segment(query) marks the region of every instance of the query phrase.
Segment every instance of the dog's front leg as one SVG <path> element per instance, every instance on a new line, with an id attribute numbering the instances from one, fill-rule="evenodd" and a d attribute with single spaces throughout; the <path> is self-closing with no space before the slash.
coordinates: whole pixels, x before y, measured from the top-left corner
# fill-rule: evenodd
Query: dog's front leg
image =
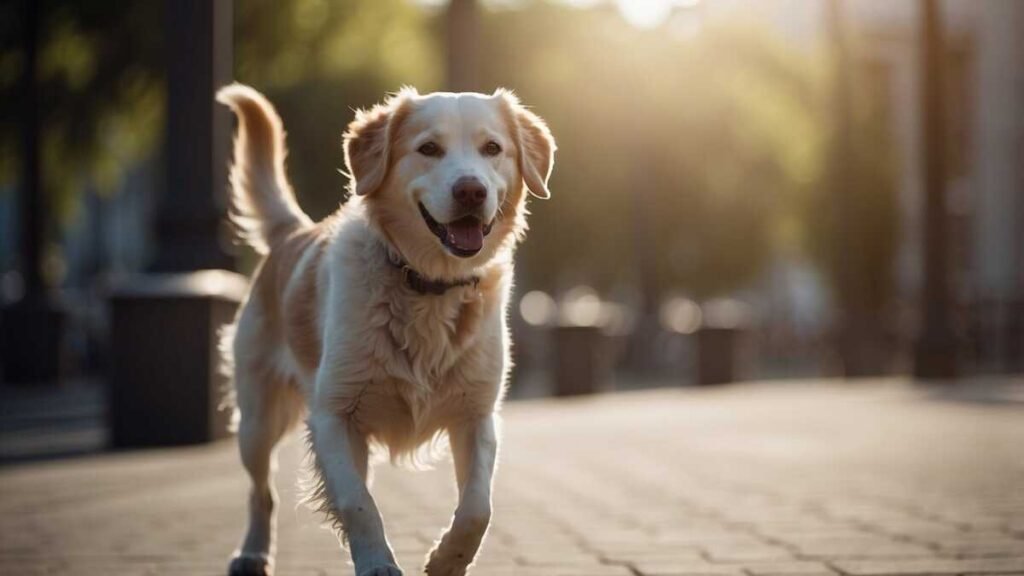
<path id="1" fill-rule="evenodd" d="M 325 409 L 315 409 L 309 421 L 315 458 L 322 474 L 328 508 L 340 521 L 346 536 L 357 576 L 402 576 L 386 538 L 382 518 L 366 484 L 367 457 L 368 453 L 366 438 L 361 434 L 342 416 Z"/>
<path id="2" fill-rule="evenodd" d="M 460 424 L 449 429 L 449 433 L 459 492 L 459 502 L 450 526 L 429 556 L 425 571 L 431 576 L 459 576 L 465 574 L 467 567 L 473 560 L 480 546 L 490 521 L 491 513 L 491 489 L 498 445 L 495 415 L 491 415 Z"/>

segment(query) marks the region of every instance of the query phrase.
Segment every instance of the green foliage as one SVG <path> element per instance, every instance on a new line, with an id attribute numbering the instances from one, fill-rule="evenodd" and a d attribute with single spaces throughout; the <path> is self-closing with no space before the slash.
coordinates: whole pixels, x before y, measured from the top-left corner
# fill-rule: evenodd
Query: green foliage
<path id="1" fill-rule="evenodd" d="M 276 0 L 236 0 L 236 77 L 265 91 L 279 110 L 289 133 L 289 173 L 303 208 L 317 219 L 336 209 L 343 196 L 346 178 L 338 171 L 343 168 L 341 136 L 355 109 L 370 106 L 406 83 L 427 90 L 439 88 L 441 47 L 431 29 L 431 15 L 405 0 L 297 0 L 289 3 Z"/>
<path id="2" fill-rule="evenodd" d="M 370 77 L 379 82 L 406 83 L 434 83 L 440 74 L 438 53 L 440 48 L 426 26 L 428 15 L 406 0 L 377 0 L 370 2 L 355 0 L 295 0 L 291 2 L 268 0 L 236 0 L 236 30 L 237 76 L 257 85 L 285 90 L 313 81 L 334 81 L 342 85 Z"/>
<path id="3" fill-rule="evenodd" d="M 806 250 L 836 279 L 836 241 L 841 230 L 854 230 L 859 248 L 853 267 L 872 278 L 870 301 L 888 299 L 897 227 L 893 154 L 878 94 L 858 89 L 852 157 L 844 159 L 857 198 L 843 227 L 833 206 L 836 161 L 827 162 L 833 141 L 825 69 L 754 25 L 708 23 L 693 36 L 670 24 L 650 31 L 631 27 L 610 6 L 578 11 L 558 2 L 518 2 L 515 9 L 481 10 L 479 91 L 509 86 L 550 123 L 559 143 L 551 202 L 533 202 L 532 230 L 519 256 L 521 286 L 557 290 L 583 282 L 603 289 L 644 283 L 655 295 L 681 290 L 701 299 L 740 289 L 755 281 L 774 251 Z M 269 93 L 289 129 L 289 171 L 304 209 L 318 219 L 336 208 L 345 193 L 340 137 L 355 108 L 368 106 L 407 83 L 426 91 L 442 88 L 444 13 L 403 0 L 235 0 L 236 78 Z M 43 145 L 45 188 L 65 218 L 71 213 L 85 182 L 113 191 L 125 169 L 159 148 L 164 116 L 162 2 L 124 3 L 47 0 L 40 58 L 45 115 Z M 1 5 L 0 94 L 14 103 L 22 63 L 15 2 Z M 17 108 L 4 105 L 0 137 L 0 182 L 16 176 Z M 842 283 L 835 283 L 841 299 L 849 298 Z"/>
<path id="4" fill-rule="evenodd" d="M 40 83 L 42 188 L 60 221 L 66 221 L 75 215 L 79 190 L 90 183 L 101 193 L 113 193 L 127 168 L 148 157 L 159 143 L 163 125 L 164 89 L 161 68 L 163 53 L 162 4 L 158 2 L 113 3 L 66 0 L 48 0 L 40 5 L 41 21 L 37 63 Z M 9 185 L 18 178 L 17 152 L 19 145 L 20 83 L 24 62 L 24 16 L 21 2 L 5 2 L 0 9 L 4 21 L 0 53 L 0 95 L 4 102 L 0 132 L 0 183 Z"/>
<path id="5" fill-rule="evenodd" d="M 236 0 L 235 7 L 237 76 L 266 90 L 279 102 L 291 130 L 295 179 L 313 213 L 322 216 L 337 206 L 345 182 L 333 168 L 341 166 L 340 135 L 354 107 L 372 104 L 384 92 L 408 83 L 429 86 L 437 84 L 439 51 L 422 10 L 402 0 L 355 1 L 301 0 L 292 1 Z M 41 6 L 41 29 L 38 59 L 42 117 L 41 153 L 43 188 L 60 225 L 75 217 L 81 190 L 91 185 L 102 194 L 115 192 L 126 170 L 159 151 L 165 129 L 164 2 L 95 2 L 83 0 L 46 0 Z M 0 184 L 10 185 L 18 178 L 19 95 L 24 43 L 22 2 L 12 1 L 0 4 L 0 93 L 4 102 L 0 132 Z"/>

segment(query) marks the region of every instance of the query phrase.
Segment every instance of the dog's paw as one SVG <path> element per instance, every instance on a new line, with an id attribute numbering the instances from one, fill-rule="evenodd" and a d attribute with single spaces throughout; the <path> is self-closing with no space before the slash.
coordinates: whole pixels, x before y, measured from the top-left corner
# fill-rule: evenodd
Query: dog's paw
<path id="1" fill-rule="evenodd" d="M 273 564 L 267 556 L 263 555 L 238 555 L 231 560 L 228 571 L 228 576 L 273 576 Z"/>
<path id="2" fill-rule="evenodd" d="M 467 572 L 467 566 L 472 559 L 463 557 L 464 555 L 457 554 L 450 556 L 442 554 L 437 548 L 429 554 L 427 565 L 424 567 L 424 572 L 429 576 L 464 576 Z"/>
<path id="3" fill-rule="evenodd" d="M 403 572 L 396 566 L 392 565 L 386 565 L 374 567 L 359 573 L 359 576 L 403 576 Z"/>

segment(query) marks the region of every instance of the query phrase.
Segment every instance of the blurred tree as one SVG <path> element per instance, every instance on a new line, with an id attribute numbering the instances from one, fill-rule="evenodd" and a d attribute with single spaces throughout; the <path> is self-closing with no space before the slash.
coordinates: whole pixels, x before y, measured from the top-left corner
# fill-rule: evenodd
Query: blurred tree
<path id="1" fill-rule="evenodd" d="M 446 90 L 455 91 L 477 91 L 479 56 L 479 35 L 480 9 L 477 0 L 449 0 L 445 24 Z"/>
<path id="2" fill-rule="evenodd" d="M 236 77 L 268 92 L 279 106 L 291 134 L 293 176 L 305 207 L 314 215 L 322 216 L 337 207 L 346 180 L 331 167 L 342 167 L 340 136 L 355 107 L 368 106 L 407 83 L 429 90 L 440 86 L 442 76 L 434 14 L 404 0 L 331 0 L 239 0 L 235 2 Z M 39 57 L 42 129 L 41 140 L 42 186 L 52 218 L 47 222 L 48 238 L 57 238 L 57 228 L 75 218 L 83 190 L 90 184 L 103 195 L 116 191 L 124 173 L 133 165 L 156 154 L 162 144 L 165 111 L 164 2 L 93 2 L 85 0 L 41 0 L 38 4 L 41 16 Z M 19 74 L 24 65 L 18 0 L 0 2 L 0 95 L 5 103 L 0 111 L 0 186 L 17 182 L 19 143 L 17 96 Z"/>
<path id="3" fill-rule="evenodd" d="M 288 3 L 275 0 L 236 0 L 236 78 L 266 92 L 280 112 L 289 133 L 289 173 L 303 208 L 316 219 L 334 211 L 343 197 L 347 178 L 339 171 L 343 166 L 341 136 L 355 109 L 369 106 L 404 85 L 414 85 L 424 91 L 439 89 L 444 78 L 437 21 L 441 15 L 404 0 L 296 0 Z"/>
<path id="4" fill-rule="evenodd" d="M 913 372 L 916 377 L 927 379 L 953 379 L 959 374 L 957 337 L 951 316 L 955 301 L 951 293 L 949 242 L 947 238 L 949 213 L 946 189 L 947 170 L 943 156 L 947 146 L 946 117 L 947 113 L 945 65 L 946 47 L 941 5 L 935 0 L 919 0 L 921 22 L 920 47 L 922 117 L 924 157 L 922 166 L 925 185 L 923 214 L 924 228 L 924 280 L 920 302 L 920 325 L 916 335 Z"/>
<path id="5" fill-rule="evenodd" d="M 24 0 L 0 3 L 0 95 L 4 104 L 0 113 L 0 188 L 17 183 L 20 218 L 19 268 L 24 282 L 23 294 L 6 294 L 15 300 L 3 309 L 2 332 L 4 379 L 23 382 L 52 383 L 61 377 L 64 309 L 51 293 L 63 270 L 63 259 L 54 240 L 58 223 L 67 221 L 77 205 L 75 191 L 88 184 L 101 193 L 113 191 L 124 167 L 149 152 L 161 107 L 161 93 L 152 75 L 159 37 L 151 32 L 156 23 L 146 5 L 120 6 L 108 3 Z"/>
<path id="6" fill-rule="evenodd" d="M 151 154 L 158 143 L 163 124 L 162 37 L 162 2 L 113 3 L 78 0 L 41 0 L 36 4 L 40 13 L 39 47 L 37 57 L 40 99 L 42 184 L 45 201 L 59 221 L 47 224 L 51 227 L 74 216 L 78 203 L 78 191 L 91 182 L 102 195 L 112 193 L 128 167 Z M 13 184 L 17 179 L 16 164 L 19 153 L 17 134 L 18 108 L 6 104 L 16 102 L 17 78 L 26 58 L 21 43 L 19 2 L 7 0 L 0 7 L 0 39 L 0 96 L 5 104 L 0 113 L 0 183 Z"/>
<path id="7" fill-rule="evenodd" d="M 834 196 L 826 160 L 832 136 L 821 120 L 827 96 L 825 67 L 798 54 L 759 27 L 710 23 L 699 31 L 671 20 L 655 30 L 634 28 L 606 3 L 583 11 L 563 3 L 528 0 L 479 10 L 476 81 L 465 87 L 487 92 L 501 85 L 514 89 L 550 123 L 560 145 L 552 186 L 556 197 L 551 202 L 534 204 L 533 227 L 519 259 L 520 286 L 558 291 L 584 282 L 605 290 L 635 286 L 641 273 L 650 302 L 679 289 L 701 300 L 742 289 L 757 279 L 775 249 L 805 249 L 832 272 L 838 229 L 827 204 Z M 458 6 L 403 0 L 235 0 L 236 76 L 269 94 L 289 127 L 290 173 L 303 207 L 315 218 L 334 210 L 345 193 L 340 137 L 355 108 L 370 105 L 406 83 L 426 92 L 445 86 L 447 38 Z M 114 4 L 67 0 L 45 0 L 46 32 L 41 59 L 47 86 L 47 151 L 43 160 L 52 196 L 71 206 L 77 185 L 56 185 L 52 182 L 112 181 L 132 158 L 144 157 L 157 143 L 163 115 L 162 65 L 159 3 Z M 866 240 L 853 266 L 871 279 L 866 298 L 875 311 L 888 299 L 895 228 L 892 172 L 883 110 L 858 94 L 854 118 L 856 152 L 848 160 L 858 200 L 849 218 Z M 20 65 L 9 19 L 5 18 L 0 90 L 13 90 L 10 72 Z M 5 107 L 0 149 L 0 177 L 11 178 L 13 112 Z M 837 297 L 843 298 L 844 284 L 836 281 Z"/>
<path id="8" fill-rule="evenodd" d="M 851 376 L 877 374 L 883 371 L 892 357 L 893 306 L 895 261 L 899 224 L 897 200 L 897 169 L 889 123 L 881 96 L 862 85 L 860 92 L 867 92 L 854 109 L 849 154 L 840 155 L 833 139 L 831 158 L 822 188 L 808 199 L 805 216 L 808 244 L 812 254 L 827 273 L 839 313 L 845 316 L 846 334 L 837 334 L 844 373 Z M 855 196 L 856 201 L 839 203 L 846 210 L 838 211 L 836 193 L 845 192 Z M 847 184 L 840 184 L 840 178 L 849 179 Z"/>
<path id="9" fill-rule="evenodd" d="M 848 377 L 883 373 L 892 359 L 894 268 L 899 222 L 897 199 L 897 157 L 890 128 L 892 122 L 887 104 L 890 87 L 885 66 L 868 60 L 854 60 L 851 56 L 855 49 L 843 28 L 842 5 L 834 0 L 829 5 L 829 25 L 832 37 L 831 82 L 823 93 L 830 104 L 823 107 L 825 115 L 823 122 L 828 131 L 826 168 L 820 185 L 804 204 L 807 245 L 828 278 L 836 304 L 834 328 L 835 346 L 842 373 Z"/>
<path id="10" fill-rule="evenodd" d="M 786 204 L 814 183 L 820 172 L 822 138 L 814 112 L 818 102 L 815 67 L 755 27 L 710 26 L 691 38 L 671 26 L 653 30 L 633 29 L 608 7 L 582 11 L 558 5 L 533 3 L 520 10 L 488 13 L 483 25 L 482 61 L 509 64 L 482 68 L 482 90 L 505 84 L 518 90 L 551 124 L 560 148 L 553 182 L 554 200 L 537 206 L 532 231 L 521 253 L 522 286 L 557 290 L 582 282 L 606 289 L 619 285 L 636 286 L 637 256 L 648 253 L 653 298 L 680 288 L 701 299 L 740 289 L 756 279 L 777 240 Z M 638 220 L 647 230 L 635 233 L 636 210 L 649 205 L 651 217 Z"/>

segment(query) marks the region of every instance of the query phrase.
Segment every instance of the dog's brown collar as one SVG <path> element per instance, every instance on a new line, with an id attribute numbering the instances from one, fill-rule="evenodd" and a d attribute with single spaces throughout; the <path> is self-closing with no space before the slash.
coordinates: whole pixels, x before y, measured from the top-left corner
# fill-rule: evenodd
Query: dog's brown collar
<path id="1" fill-rule="evenodd" d="M 468 286 L 476 286 L 479 282 L 480 278 L 476 276 L 450 281 L 428 279 L 416 271 L 404 260 L 388 251 L 387 260 L 389 264 L 401 271 L 406 286 L 420 295 L 442 295 L 452 288 Z"/>

